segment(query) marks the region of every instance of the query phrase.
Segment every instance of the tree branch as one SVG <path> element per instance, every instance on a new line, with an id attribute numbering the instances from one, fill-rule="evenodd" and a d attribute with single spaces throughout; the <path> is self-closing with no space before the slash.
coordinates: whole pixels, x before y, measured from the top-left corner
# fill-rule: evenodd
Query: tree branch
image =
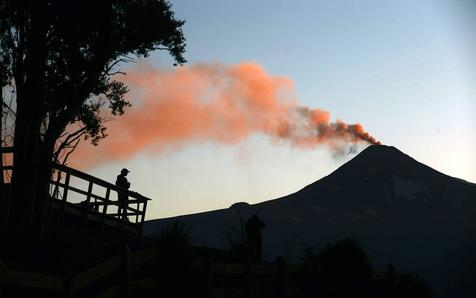
<path id="1" fill-rule="evenodd" d="M 85 134 L 87 127 L 85 126 L 78 130 L 73 133 L 70 134 L 63 140 L 55 151 L 53 155 L 54 156 L 54 160 L 58 161 L 60 155 L 63 150 L 69 147 L 72 143 L 77 141 L 77 142 L 74 146 L 78 146 L 77 145 L 78 142 L 79 143 L 81 137 Z"/>
<path id="2" fill-rule="evenodd" d="M 78 137 L 74 145 L 70 146 L 71 150 L 68 152 L 66 154 L 61 164 L 64 165 L 65 165 L 66 162 L 69 157 L 76 149 L 80 141 L 80 140 Z"/>

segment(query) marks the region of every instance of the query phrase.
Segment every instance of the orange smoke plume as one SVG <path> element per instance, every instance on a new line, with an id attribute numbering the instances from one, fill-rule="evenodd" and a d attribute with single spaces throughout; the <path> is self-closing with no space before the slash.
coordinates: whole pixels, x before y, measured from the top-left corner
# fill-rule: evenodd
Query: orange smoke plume
<path id="1" fill-rule="evenodd" d="M 331 122 L 327 111 L 300 106 L 293 94 L 293 82 L 288 78 L 268 75 L 260 65 L 253 63 L 243 63 L 233 66 L 226 66 L 219 64 L 204 64 L 181 67 L 171 71 L 164 71 L 142 66 L 138 69 L 129 72 L 122 79 L 131 89 L 130 95 L 133 106 L 123 116 L 108 123 L 108 136 L 98 147 L 82 146 L 75 158 L 83 164 L 85 160 L 91 160 L 92 164 L 109 160 L 127 159 L 143 149 L 162 150 L 168 145 L 210 141 L 226 144 L 235 144 L 255 133 L 265 134 L 275 140 L 284 140 L 299 147 L 313 148 L 321 144 L 329 144 L 331 149 L 341 143 L 354 144 L 360 142 L 375 144 L 380 143 L 365 131 L 361 124 L 347 124 L 341 121 Z"/>

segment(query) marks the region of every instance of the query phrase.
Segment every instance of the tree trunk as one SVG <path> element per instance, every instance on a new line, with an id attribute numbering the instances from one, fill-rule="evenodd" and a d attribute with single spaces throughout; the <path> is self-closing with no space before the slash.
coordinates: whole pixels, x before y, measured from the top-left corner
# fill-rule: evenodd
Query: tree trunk
<path id="1" fill-rule="evenodd" d="M 44 93 L 45 71 L 47 56 L 46 45 L 46 35 L 47 25 L 45 16 L 47 11 L 47 3 L 43 1 L 32 1 L 31 28 L 27 33 L 28 46 L 25 50 L 25 57 L 17 66 L 21 71 L 15 77 L 16 87 L 16 100 L 17 106 L 15 123 L 12 186 L 13 200 L 11 206 L 10 216 L 8 220 L 12 236 L 21 238 L 27 234 L 32 235 L 38 235 L 44 225 L 43 218 L 45 202 L 48 196 L 49 181 L 51 173 L 51 161 L 54 145 L 47 143 L 42 135 L 42 123 L 46 116 Z"/>
<path id="2" fill-rule="evenodd" d="M 4 166 L 3 161 L 3 155 L 0 151 L 0 218 L 0 237 L 4 236 L 3 235 L 3 229 L 6 225 L 6 221 L 7 213 L 9 209 L 8 204 L 8 199 L 10 199 L 6 197 L 4 182 L 5 182 L 3 166 Z M 1 86 L 2 96 L 1 94 L 2 103 L 0 107 L 0 148 L 3 147 L 3 101 L 4 103 L 3 94 L 3 86 Z"/>
<path id="3" fill-rule="evenodd" d="M 20 237 L 27 235 L 39 235 L 44 228 L 46 223 L 45 217 L 45 211 L 46 201 L 49 197 L 49 188 L 52 168 L 51 163 L 52 155 L 52 151 L 47 145 L 37 138 L 26 139 L 22 142 L 15 142 L 14 157 L 14 170 L 12 180 L 12 191 L 14 200 L 12 206 L 9 223 L 11 232 Z"/>

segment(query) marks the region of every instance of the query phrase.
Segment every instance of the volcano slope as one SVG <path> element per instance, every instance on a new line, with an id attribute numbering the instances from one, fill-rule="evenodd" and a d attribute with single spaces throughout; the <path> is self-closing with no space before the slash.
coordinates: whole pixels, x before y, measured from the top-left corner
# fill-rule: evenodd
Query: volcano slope
<path id="1" fill-rule="evenodd" d="M 383 268 L 390 262 L 401 272 L 415 272 L 426 278 L 441 297 L 450 294 L 462 297 L 467 293 L 476 293 L 475 283 L 476 261 L 476 185 L 441 173 L 417 161 L 393 147 L 381 145 L 371 145 L 348 162 L 329 175 L 288 196 L 257 204 L 237 203 L 226 209 L 145 222 L 144 231 L 145 235 L 152 235 L 168 224 L 180 220 L 189 226 L 192 239 L 195 245 L 222 248 L 227 248 L 232 241 L 238 241 L 244 237 L 244 223 L 250 215 L 257 213 L 267 226 L 263 233 L 264 258 L 271 261 L 281 254 L 293 261 L 297 261 L 303 248 L 312 246 L 318 248 L 334 240 L 348 237 L 357 238 L 363 242 L 375 268 Z"/>

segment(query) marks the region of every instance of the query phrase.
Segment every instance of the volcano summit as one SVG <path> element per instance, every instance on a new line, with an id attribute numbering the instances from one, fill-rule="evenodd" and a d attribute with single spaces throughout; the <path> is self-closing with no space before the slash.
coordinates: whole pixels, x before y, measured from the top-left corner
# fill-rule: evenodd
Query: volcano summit
<path id="1" fill-rule="evenodd" d="M 361 239 L 376 268 L 383 268 L 390 262 L 403 272 L 416 272 L 429 281 L 438 293 L 462 294 L 476 291 L 474 282 L 468 282 L 468 278 L 474 278 L 476 270 L 476 258 L 474 252 L 476 248 L 476 185 L 441 173 L 417 161 L 393 147 L 381 145 L 371 145 L 345 164 L 329 175 L 288 196 L 252 205 L 245 203 L 237 203 L 226 209 L 146 222 L 145 233 L 150 234 L 178 219 L 190 226 L 191 237 L 196 245 L 223 248 L 227 248 L 230 239 L 242 236 L 243 222 L 251 215 L 257 213 L 267 226 L 263 233 L 264 259 L 273 260 L 280 255 L 285 255 L 292 261 L 298 259 L 303 248 L 311 246 L 320 247 L 334 240 L 347 237 Z"/>

